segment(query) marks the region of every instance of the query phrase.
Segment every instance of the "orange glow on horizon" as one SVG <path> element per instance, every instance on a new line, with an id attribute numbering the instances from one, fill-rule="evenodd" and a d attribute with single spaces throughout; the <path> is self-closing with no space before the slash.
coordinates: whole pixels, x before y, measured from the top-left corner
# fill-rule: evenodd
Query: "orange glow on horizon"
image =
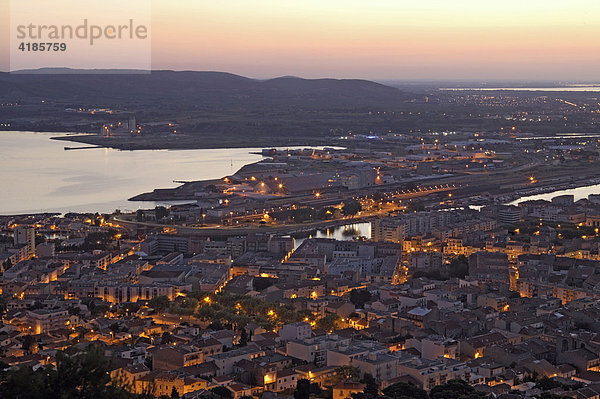
<path id="1" fill-rule="evenodd" d="M 524 2 L 512 0 L 497 4 L 468 0 L 450 3 L 439 0 L 411 4 L 390 0 L 367 2 L 356 0 L 309 1 L 300 3 L 289 0 L 252 2 L 239 0 L 224 3 L 184 0 L 176 4 L 153 0 L 153 68 L 210 70 L 225 70 L 250 76 L 267 77 L 290 74 L 306 77 L 363 77 L 367 78 L 438 77 L 476 78 L 487 72 L 501 79 L 508 76 L 544 78 L 538 73 L 555 74 L 576 71 L 594 76 L 600 60 L 596 38 L 600 32 L 600 4 L 587 0 L 556 4 L 535 0 Z M 191 45 L 195 50 L 192 55 L 188 51 Z M 183 52 L 188 53 L 187 57 L 178 57 Z"/>
<path id="2" fill-rule="evenodd" d="M 484 2 L 475 0 L 410 2 L 383 0 L 372 2 L 361 0 L 298 1 L 288 0 L 231 0 L 227 2 L 213 2 L 198 0 L 151 0 L 152 14 L 152 69 L 225 71 L 258 78 L 292 75 L 311 78 L 326 77 L 381 79 L 441 78 L 454 79 L 539 79 L 597 80 L 600 53 L 597 38 L 600 31 L 600 3 L 592 0 L 575 0 L 568 2 L 548 2 L 543 0 Z M 0 5 L 0 15 L 6 16 L 0 27 L 4 41 L 0 40 L 0 54 L 8 54 L 9 20 L 8 1 Z M 0 69 L 6 70 L 7 60 L 0 57 Z"/>

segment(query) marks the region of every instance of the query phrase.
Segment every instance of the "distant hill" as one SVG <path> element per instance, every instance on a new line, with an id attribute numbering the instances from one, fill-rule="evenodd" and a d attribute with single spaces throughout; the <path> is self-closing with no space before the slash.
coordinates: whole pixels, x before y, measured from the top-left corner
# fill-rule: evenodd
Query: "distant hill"
<path id="1" fill-rule="evenodd" d="M 298 106 L 311 108 L 316 107 L 355 107 L 404 102 L 408 96 L 399 89 L 366 80 L 332 79 L 305 79 L 294 77 L 283 77 L 267 80 L 256 80 L 224 72 L 166 71 L 155 71 L 145 74 L 125 74 L 121 71 L 70 70 L 58 68 L 53 70 L 24 71 L 20 73 L 0 73 L 0 98 L 7 100 L 48 100 L 56 103 L 107 106 L 165 105 L 178 108 L 236 106 L 251 108 Z"/>

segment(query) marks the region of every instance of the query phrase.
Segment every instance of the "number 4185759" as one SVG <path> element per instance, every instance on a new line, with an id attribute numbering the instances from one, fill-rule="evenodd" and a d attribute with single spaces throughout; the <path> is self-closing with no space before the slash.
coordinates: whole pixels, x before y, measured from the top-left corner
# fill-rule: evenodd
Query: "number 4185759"
<path id="1" fill-rule="evenodd" d="M 32 42 L 34 43 L 26 42 L 21 42 L 18 48 L 21 51 L 35 52 L 54 51 L 56 52 L 61 51 L 66 51 L 67 47 L 66 43 L 53 43 L 49 42 L 43 43 Z"/>

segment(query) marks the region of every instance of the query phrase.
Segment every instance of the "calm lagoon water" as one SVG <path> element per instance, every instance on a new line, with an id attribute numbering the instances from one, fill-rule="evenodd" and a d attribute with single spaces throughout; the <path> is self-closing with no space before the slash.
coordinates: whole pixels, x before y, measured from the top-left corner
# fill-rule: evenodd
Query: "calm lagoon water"
<path id="1" fill-rule="evenodd" d="M 159 150 L 123 151 L 101 148 L 64 151 L 64 146 L 77 147 L 86 145 L 49 139 L 61 135 L 56 133 L 0 132 L 0 181 L 2 185 L 0 192 L 0 214 L 10 214 L 44 212 L 111 212 L 118 208 L 123 211 L 154 207 L 155 202 L 131 202 L 126 199 L 135 195 L 158 188 L 170 188 L 178 186 L 174 181 L 202 180 L 222 177 L 233 173 L 243 166 L 260 160 L 263 157 L 249 152 L 261 152 L 259 148 L 183 150 Z"/>
<path id="2" fill-rule="evenodd" d="M 574 200 L 577 201 L 581 199 L 586 198 L 591 194 L 600 194 L 600 184 L 595 185 L 587 186 L 570 189 L 559 190 L 547 193 L 524 196 L 517 199 L 509 203 L 511 205 L 518 205 L 518 203 L 531 200 L 545 200 L 550 201 L 554 197 L 562 195 L 574 195 Z"/>
<path id="3" fill-rule="evenodd" d="M 357 237 L 365 237 L 370 240 L 371 236 L 372 227 L 370 222 L 364 222 L 360 223 L 356 223 L 348 225 L 331 228 L 324 230 L 319 230 L 305 237 L 295 237 L 295 243 L 297 249 L 307 238 L 328 238 L 340 240 L 352 240 Z"/>

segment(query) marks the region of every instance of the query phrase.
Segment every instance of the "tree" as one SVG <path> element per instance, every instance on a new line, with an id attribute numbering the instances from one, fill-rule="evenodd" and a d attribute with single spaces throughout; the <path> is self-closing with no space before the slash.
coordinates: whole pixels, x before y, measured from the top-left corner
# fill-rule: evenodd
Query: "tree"
<path id="1" fill-rule="evenodd" d="M 310 399 L 310 381 L 306 379 L 299 379 L 297 382 L 297 386 L 295 391 L 294 392 L 294 399 Z"/>
<path id="2" fill-rule="evenodd" d="M 170 302 L 169 298 L 166 296 L 157 296 L 159 297 L 152 298 L 149 302 L 149 306 L 159 312 L 164 310 L 169 306 Z"/>
<path id="3" fill-rule="evenodd" d="M 290 212 L 290 216 L 292 220 L 296 223 L 302 223 L 308 221 L 313 220 L 315 211 L 314 208 L 306 207 L 302 207 L 304 208 L 298 208 L 294 209 Z"/>
<path id="4" fill-rule="evenodd" d="M 0 398 L 26 399 L 131 399 L 138 398 L 138 395 L 127 392 L 123 388 L 111 383 L 109 368 L 109 361 L 104 356 L 101 348 L 91 345 L 83 352 L 72 349 L 56 352 L 56 368 L 50 365 L 35 371 L 30 367 L 25 366 L 9 371 L 0 377 Z"/>
<path id="5" fill-rule="evenodd" d="M 445 384 L 434 387 L 430 392 L 430 399 L 484 399 L 488 396 L 485 393 L 477 391 L 465 381 L 461 380 L 450 380 Z"/>
<path id="6" fill-rule="evenodd" d="M 536 382 L 538 379 L 539 375 L 537 371 L 538 370 L 534 370 L 532 374 L 531 375 L 527 375 L 524 379 L 524 382 Z"/>
<path id="7" fill-rule="evenodd" d="M 367 395 L 373 398 L 375 398 L 379 397 L 379 390 L 377 382 L 374 377 L 370 374 L 366 373 L 363 378 L 363 382 L 365 385 L 363 392 Z"/>
<path id="8" fill-rule="evenodd" d="M 163 333 L 161 337 L 161 344 L 169 344 L 173 342 L 173 339 L 170 332 L 167 331 Z"/>
<path id="9" fill-rule="evenodd" d="M 2 376 L 2 383 L 0 383 L 0 397 L 4 398 L 25 399 L 43 399 L 49 397 L 48 386 L 49 381 L 44 374 L 43 370 L 34 371 L 29 367 L 21 367 L 15 370 L 12 370 Z"/>
<path id="10" fill-rule="evenodd" d="M 334 386 L 341 382 L 346 381 L 356 382 L 360 380 L 360 371 L 358 368 L 351 366 L 341 366 L 335 369 L 335 377 L 333 377 L 331 385 Z"/>
<path id="11" fill-rule="evenodd" d="M 224 329 L 222 324 L 219 319 L 214 321 L 206 327 L 208 328 L 215 331 L 223 330 Z M 218 316 L 215 316 L 215 320 L 217 317 Z"/>
<path id="12" fill-rule="evenodd" d="M 172 388 L 172 389 L 170 397 L 172 399 L 179 399 L 180 397 L 180 395 L 174 385 Z"/>
<path id="13" fill-rule="evenodd" d="M 74 315 L 79 316 L 81 312 L 81 309 L 79 307 L 75 306 L 70 306 L 68 309 L 69 315 Z"/>
<path id="14" fill-rule="evenodd" d="M 539 397 L 539 399 L 572 399 L 572 397 L 571 396 L 567 396 L 554 394 L 547 392 L 543 392 Z"/>
<path id="15" fill-rule="evenodd" d="M 535 387 L 545 391 L 555 388 L 559 388 L 563 385 L 558 381 L 551 379 L 546 376 L 544 376 L 544 377 L 537 381 L 536 385 Z"/>
<path id="16" fill-rule="evenodd" d="M 9 368 L 10 366 L 10 365 L 2 361 L 0 361 L 0 373 L 1 375 L 4 371 L 4 370 Z"/>
<path id="17" fill-rule="evenodd" d="M 449 272 L 451 277 L 464 278 L 468 274 L 469 270 L 468 263 L 468 259 L 464 255 L 460 255 L 452 260 L 449 265 Z"/>
<path id="18" fill-rule="evenodd" d="M 244 328 L 243 327 L 241 331 L 240 342 L 240 346 L 242 346 L 242 347 L 247 345 L 249 340 L 247 330 Z"/>
<path id="19" fill-rule="evenodd" d="M 46 242 L 46 238 L 42 235 L 36 235 L 35 238 L 35 246 Z"/>
<path id="20" fill-rule="evenodd" d="M 362 289 L 358 290 L 352 290 L 350 293 L 350 302 L 354 304 L 357 309 L 361 309 L 364 307 L 365 303 L 370 301 L 371 300 L 371 296 L 370 292 L 366 289 Z"/>
<path id="21" fill-rule="evenodd" d="M 115 233 L 111 232 L 91 232 L 85 237 L 84 242 L 82 249 L 86 250 L 101 249 L 106 249 L 111 243 Z"/>
<path id="22" fill-rule="evenodd" d="M 152 365 L 153 361 L 152 360 L 152 356 L 150 355 L 146 357 L 144 361 L 144 365 L 150 370 L 152 370 Z"/>
<path id="23" fill-rule="evenodd" d="M 351 199 L 344 201 L 344 203 L 342 209 L 342 213 L 346 216 L 351 216 L 355 215 L 362 210 L 362 206 L 360 202 L 356 200 L 352 199 Z"/>
<path id="24" fill-rule="evenodd" d="M 340 318 L 338 315 L 334 314 L 329 314 L 324 317 L 317 320 L 316 326 L 327 331 L 331 331 L 331 330 L 335 329 L 337 323 Z"/>
<path id="25" fill-rule="evenodd" d="M 228 399 L 232 398 L 232 392 L 227 388 L 223 386 L 219 386 L 209 390 L 212 392 L 216 394 L 221 398 Z"/>
<path id="26" fill-rule="evenodd" d="M 119 324 L 117 322 L 110 324 L 109 329 L 114 333 L 112 334 L 117 334 L 119 332 L 120 328 Z"/>
<path id="27" fill-rule="evenodd" d="M 82 353 L 78 353 L 74 350 L 67 352 L 58 352 L 56 358 L 57 367 L 55 376 L 56 380 L 55 384 L 63 391 L 70 392 L 75 396 L 78 392 L 81 397 L 93 397 L 95 392 L 102 392 L 104 388 L 110 381 L 110 376 L 108 372 L 109 364 L 108 360 L 104 357 L 102 349 L 98 346 L 90 346 L 86 352 Z"/>
<path id="28" fill-rule="evenodd" d="M 409 204 L 407 208 L 408 211 L 411 212 L 415 212 L 424 211 L 425 209 L 423 202 L 416 200 L 412 200 Z"/>
<path id="29" fill-rule="evenodd" d="M 333 219 L 334 216 L 336 211 L 336 208 L 332 207 L 322 207 L 317 213 L 317 218 L 322 220 L 326 220 Z"/>
<path id="30" fill-rule="evenodd" d="M 412 384 L 403 382 L 400 382 L 389 386 L 384 389 L 383 390 L 384 395 L 393 399 L 429 399 L 426 391 Z"/>
<path id="31" fill-rule="evenodd" d="M 101 303 L 103 304 L 96 305 L 91 308 L 90 309 L 91 312 L 93 316 L 103 315 L 104 314 L 110 309 L 110 305 L 109 305 L 105 303 Z"/>
<path id="32" fill-rule="evenodd" d="M 141 308 L 142 306 L 142 302 L 130 302 L 125 304 L 125 310 L 128 314 L 130 313 L 134 313 L 138 312 Z M 186 299 L 188 298 L 183 298 Z"/>
<path id="33" fill-rule="evenodd" d="M 36 343 L 34 338 L 30 335 L 26 335 L 23 337 L 22 346 L 23 351 L 28 352 L 32 349 L 35 343 Z"/>

